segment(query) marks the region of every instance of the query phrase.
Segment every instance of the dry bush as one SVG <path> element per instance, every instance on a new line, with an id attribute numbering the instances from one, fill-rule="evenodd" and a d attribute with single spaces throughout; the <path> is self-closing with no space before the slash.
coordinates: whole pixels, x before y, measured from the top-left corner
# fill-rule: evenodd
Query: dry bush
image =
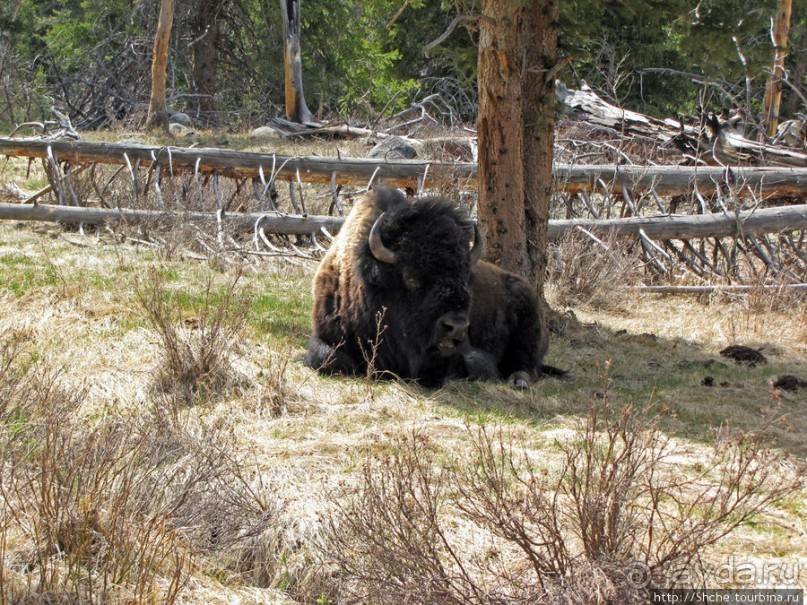
<path id="1" fill-rule="evenodd" d="M 4 452 L 0 472 L 0 601 L 170 603 L 177 601 L 195 569 L 206 568 L 214 575 L 234 572 L 269 586 L 283 586 L 290 574 L 287 562 L 302 546 L 294 538 L 293 524 L 281 514 L 286 506 L 275 483 L 260 472 L 258 462 L 238 452 L 234 427 L 225 420 L 202 421 L 188 413 L 167 416 L 159 405 L 154 412 L 127 418 L 110 415 L 91 421 L 79 414 L 86 397 L 82 389 L 64 389 L 60 376 L 21 354 L 22 340 L 13 336 L 0 337 L 0 451 Z M 302 562 L 297 573 L 304 578 Z"/>
<path id="2" fill-rule="evenodd" d="M 523 443 L 501 430 L 478 429 L 470 432 L 473 450 L 469 457 L 453 457 L 440 466 L 438 449 L 419 433 L 395 441 L 363 469 L 357 486 L 344 489 L 334 500 L 336 512 L 326 536 L 326 551 L 335 570 L 334 590 L 340 602 L 473 603 L 584 603 L 639 602 L 648 599 L 650 586 L 691 586 L 705 581 L 703 559 L 706 549 L 777 502 L 794 495 L 802 486 L 803 469 L 770 448 L 762 434 L 721 438 L 710 457 L 684 472 L 671 460 L 673 445 L 658 429 L 659 417 L 651 417 L 630 406 L 613 408 L 606 397 L 594 401 L 572 439 L 559 445 L 561 457 L 554 469 Z"/>
<path id="3" fill-rule="evenodd" d="M 333 562 L 342 581 L 339 601 L 381 603 L 454 603 L 463 602 L 467 595 L 468 584 L 456 570 L 458 557 L 447 540 L 443 528 L 448 500 L 444 471 L 431 464 L 436 450 L 422 435 L 416 433 L 393 444 L 363 468 L 358 486 L 334 498 L 336 512 L 326 533 L 326 552 Z"/>
<path id="4" fill-rule="evenodd" d="M 598 307 L 606 308 L 613 305 L 620 299 L 619 288 L 637 283 L 641 277 L 641 267 L 635 256 L 628 248 L 626 241 L 612 234 L 596 240 L 584 234 L 570 230 L 559 240 L 550 244 L 548 250 L 547 285 L 551 287 L 560 306 L 588 304 Z"/>
<path id="5" fill-rule="evenodd" d="M 159 337 L 161 362 L 157 370 L 155 385 L 158 391 L 169 395 L 169 400 L 189 405 L 201 398 L 224 394 L 227 390 L 244 385 L 246 379 L 231 366 L 230 358 L 247 321 L 250 297 L 237 288 L 240 272 L 220 293 L 214 292 L 210 277 L 200 302 L 194 304 L 190 314 L 184 313 L 178 302 L 172 299 L 162 274 L 153 271 L 139 286 L 135 295 L 146 318 Z"/>
<path id="6" fill-rule="evenodd" d="M 257 399 L 248 401 L 248 410 L 260 417 L 276 418 L 291 413 L 295 413 L 308 408 L 309 404 L 300 391 L 301 384 L 296 381 L 292 374 L 292 369 L 296 354 L 293 350 L 271 351 L 266 360 L 266 364 L 259 372 L 257 379 L 260 383 L 260 392 Z"/>
<path id="7" fill-rule="evenodd" d="M 0 424 L 0 450 L 4 451 L 0 497 L 0 549 L 3 554 L 0 577 L 0 600 L 10 603 L 32 598 L 49 601 L 104 602 L 116 597 L 139 603 L 152 601 L 161 594 L 167 603 L 173 602 L 189 576 L 190 557 L 181 533 L 170 527 L 164 501 L 166 491 L 173 489 L 176 474 L 155 473 L 155 467 L 144 465 L 144 445 L 149 437 L 119 421 L 107 419 L 92 427 L 76 413 L 84 398 L 83 390 L 62 388 L 58 374 L 31 365 L 20 358 L 15 350 L 4 344 L 0 388 L 3 397 Z"/>

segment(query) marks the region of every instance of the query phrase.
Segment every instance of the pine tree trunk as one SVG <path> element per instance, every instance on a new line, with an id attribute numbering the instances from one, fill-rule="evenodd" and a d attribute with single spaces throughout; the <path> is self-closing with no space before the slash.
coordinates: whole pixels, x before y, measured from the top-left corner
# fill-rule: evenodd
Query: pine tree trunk
<path id="1" fill-rule="evenodd" d="M 209 124 L 215 123 L 215 102 L 218 52 L 218 17 L 223 0 L 202 0 L 199 5 L 194 21 L 194 30 L 195 41 L 193 45 L 192 74 L 195 92 L 197 96 L 192 99 L 191 108 L 198 119 Z"/>
<path id="2" fill-rule="evenodd" d="M 767 83 L 764 100 L 764 110 L 766 130 L 769 137 L 775 137 L 777 130 L 782 93 L 782 79 L 785 73 L 785 60 L 787 56 L 788 41 L 792 9 L 792 0 L 779 0 L 776 17 L 772 24 L 771 36 L 775 46 L 774 59 L 771 75 Z"/>
<path id="3" fill-rule="evenodd" d="M 480 28 L 478 77 L 479 81 L 479 219 L 486 229 L 485 239 L 488 259 L 509 270 L 527 277 L 541 288 L 546 267 L 547 227 L 551 192 L 555 104 L 554 82 L 557 60 L 557 0 L 535 0 L 531 2 L 515 2 L 511 0 L 485 0 Z"/>
<path id="4" fill-rule="evenodd" d="M 300 41 L 301 30 L 300 11 L 300 0 L 280 0 L 281 14 L 284 42 L 285 97 L 286 118 L 292 122 L 303 123 L 313 121 L 313 116 L 307 106 L 303 92 L 302 65 Z"/>
<path id="5" fill-rule="evenodd" d="M 791 31 L 791 44 L 794 49 L 802 49 L 801 52 L 797 51 L 794 58 L 794 66 L 790 75 L 791 81 L 799 83 L 807 81 L 807 40 L 807 25 L 802 24 Z M 801 96 L 790 89 L 789 94 L 787 111 L 790 116 L 794 115 L 802 104 Z"/>
<path id="6" fill-rule="evenodd" d="M 155 35 L 151 75 L 152 85 L 146 124 L 147 128 L 168 127 L 168 117 L 166 103 L 166 72 L 171 30 L 173 21 L 173 0 L 160 0 L 160 9 L 157 28 Z"/>

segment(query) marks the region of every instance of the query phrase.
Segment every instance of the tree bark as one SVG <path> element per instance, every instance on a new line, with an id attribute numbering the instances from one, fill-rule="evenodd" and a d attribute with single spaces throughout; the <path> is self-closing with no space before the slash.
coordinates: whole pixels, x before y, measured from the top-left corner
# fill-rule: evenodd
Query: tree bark
<path id="1" fill-rule="evenodd" d="M 766 86 L 764 101 L 764 110 L 766 130 L 769 137 L 775 137 L 777 130 L 782 93 L 782 79 L 785 74 L 785 61 L 787 54 L 788 40 L 792 10 L 792 0 L 779 0 L 776 17 L 772 25 L 771 35 L 774 46 L 774 61 L 771 74 Z"/>
<path id="2" fill-rule="evenodd" d="M 147 128 L 168 127 L 168 116 L 166 102 L 166 72 L 171 30 L 173 21 L 173 0 L 160 0 L 160 9 L 157 27 L 155 35 L 151 75 L 151 92 L 146 123 Z"/>
<path id="3" fill-rule="evenodd" d="M 280 0 L 281 14 L 284 42 L 285 99 L 286 118 L 297 123 L 313 122 L 313 116 L 308 108 L 304 97 L 302 73 L 302 65 L 300 39 L 301 35 L 300 0 Z"/>
<path id="4" fill-rule="evenodd" d="M 509 0 L 484 0 L 481 20 L 478 62 L 479 108 L 478 130 L 479 144 L 479 219 L 485 229 L 485 239 L 488 259 L 509 270 L 524 276 L 541 289 L 546 266 L 547 226 L 552 179 L 555 101 L 554 82 L 557 60 L 557 31 L 558 5 L 556 0 L 539 0 L 520 2 Z"/>
<path id="5" fill-rule="evenodd" d="M 195 95 L 191 102 L 191 109 L 196 118 L 207 124 L 215 124 L 215 108 L 214 104 L 216 92 L 218 49 L 218 20 L 223 0 L 204 0 L 199 3 L 193 26 L 195 39 L 193 45 L 192 68 L 192 75 Z"/>

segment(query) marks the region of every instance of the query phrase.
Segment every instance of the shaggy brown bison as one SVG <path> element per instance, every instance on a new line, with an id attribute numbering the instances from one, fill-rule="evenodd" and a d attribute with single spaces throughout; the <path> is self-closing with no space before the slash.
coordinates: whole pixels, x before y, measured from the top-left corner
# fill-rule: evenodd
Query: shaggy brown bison
<path id="1" fill-rule="evenodd" d="M 412 201 L 396 190 L 377 187 L 357 202 L 318 269 L 313 286 L 313 331 L 305 358 L 308 365 L 323 372 L 353 374 L 371 371 L 416 380 L 428 387 L 439 386 L 446 378 L 497 379 L 506 377 L 511 385 L 524 388 L 537 378 L 547 346 L 546 322 L 535 292 L 525 280 L 480 260 L 482 242 L 476 224 L 445 200 L 438 198 L 423 198 Z"/>

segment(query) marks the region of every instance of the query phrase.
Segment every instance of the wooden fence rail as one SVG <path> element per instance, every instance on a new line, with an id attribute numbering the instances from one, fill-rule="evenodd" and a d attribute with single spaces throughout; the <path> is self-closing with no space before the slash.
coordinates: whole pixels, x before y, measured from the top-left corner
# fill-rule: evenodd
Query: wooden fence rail
<path id="1" fill-rule="evenodd" d="M 719 213 L 700 215 L 678 215 L 602 220 L 549 220 L 549 239 L 556 240 L 572 230 L 583 230 L 599 234 L 613 233 L 619 236 L 640 235 L 659 240 L 707 237 L 733 237 L 782 231 L 807 230 L 807 204 L 731 213 Z M 303 216 L 278 213 L 227 213 L 181 212 L 173 214 L 147 210 L 92 208 L 56 205 L 0 203 L 0 219 L 93 224 L 156 221 L 172 218 L 188 222 L 225 223 L 238 230 L 254 230 L 258 224 L 266 233 L 297 235 L 316 233 L 324 229 L 331 233 L 338 231 L 344 218 L 331 216 Z"/>
<path id="2" fill-rule="evenodd" d="M 454 182 L 465 188 L 476 187 L 477 164 L 411 160 L 381 161 L 369 158 L 335 158 L 239 152 L 229 150 L 165 147 L 66 140 L 40 140 L 0 138 L 0 155 L 27 158 L 44 158 L 56 163 L 67 162 L 75 164 L 101 163 L 145 167 L 162 175 L 182 173 L 214 174 L 236 178 L 364 185 L 374 179 L 399 187 L 419 188 L 430 182 Z M 606 187 L 611 193 L 651 191 L 660 196 L 690 193 L 694 188 L 704 195 L 718 191 L 730 191 L 740 196 L 807 197 L 807 168 L 755 167 L 596 165 L 555 164 L 555 188 L 571 193 L 601 191 Z"/>

